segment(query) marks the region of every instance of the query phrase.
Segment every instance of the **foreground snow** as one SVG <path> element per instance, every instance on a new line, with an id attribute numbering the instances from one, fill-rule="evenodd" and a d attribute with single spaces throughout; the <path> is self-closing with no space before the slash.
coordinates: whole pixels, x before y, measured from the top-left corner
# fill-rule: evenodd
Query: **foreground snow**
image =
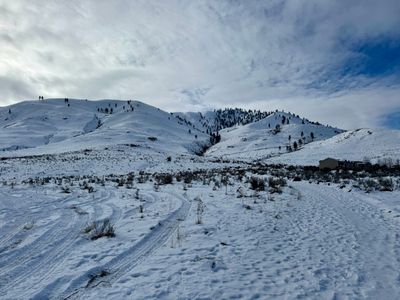
<path id="1" fill-rule="evenodd" d="M 155 192 L 152 183 L 135 183 L 132 190 L 108 182 L 104 185 L 92 184 L 96 190 L 92 193 L 72 187 L 72 194 L 62 194 L 58 185 L 49 184 L 42 186 L 17 185 L 1 187 L 0 297 L 6 299 L 46 298 L 117 299 L 127 298 L 142 299 L 153 298 L 176 299 L 212 298 L 345 299 L 363 298 L 372 299 L 397 299 L 400 295 L 400 236 L 398 232 L 400 212 L 399 193 L 364 193 L 339 189 L 335 186 L 319 185 L 300 182 L 291 182 L 281 195 L 250 191 L 245 183 L 232 180 L 228 188 L 213 188 L 214 184 L 195 183 L 191 185 L 180 183 L 162 186 Z M 82 231 L 91 221 L 108 218 L 115 224 L 116 237 L 91 241 Z M 201 224 L 196 224 L 199 197 L 206 207 Z M 239 186 L 247 197 L 237 198 Z M 106 275 L 100 277 L 101 271 L 107 271 Z"/>

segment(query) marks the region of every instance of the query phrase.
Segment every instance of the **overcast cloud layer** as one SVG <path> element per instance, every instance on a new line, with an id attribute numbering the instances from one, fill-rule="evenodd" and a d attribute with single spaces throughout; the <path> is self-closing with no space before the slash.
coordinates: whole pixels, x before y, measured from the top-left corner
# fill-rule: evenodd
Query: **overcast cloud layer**
<path id="1" fill-rule="evenodd" d="M 391 121 L 400 111 L 400 0 L 327 1 L 321 0 L 231 1 L 171 1 L 125 0 L 101 1 L 12 1 L 0 0 L 0 106 L 28 99 L 37 99 L 38 95 L 46 97 L 137 99 L 170 111 L 191 111 L 231 106 L 265 110 L 280 109 L 290 110 L 315 120 L 345 128 L 384 126 L 397 127 L 399 122 Z"/>

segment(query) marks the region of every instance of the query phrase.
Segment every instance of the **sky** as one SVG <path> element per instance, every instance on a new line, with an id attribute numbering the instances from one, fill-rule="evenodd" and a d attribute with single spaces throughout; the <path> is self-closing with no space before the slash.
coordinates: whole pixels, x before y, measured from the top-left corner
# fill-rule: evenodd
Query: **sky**
<path id="1" fill-rule="evenodd" d="M 313 120 L 347 129 L 363 127 L 400 128 L 400 0 L 272 0 L 268 1 L 246 0 L 106 0 L 55 1 L 47 0 L 0 0 L 0 106 L 30 99 L 62 97 L 89 99 L 133 99 L 142 101 L 168 111 L 199 111 L 227 107 L 267 110 L 281 109 L 299 114 Z"/>

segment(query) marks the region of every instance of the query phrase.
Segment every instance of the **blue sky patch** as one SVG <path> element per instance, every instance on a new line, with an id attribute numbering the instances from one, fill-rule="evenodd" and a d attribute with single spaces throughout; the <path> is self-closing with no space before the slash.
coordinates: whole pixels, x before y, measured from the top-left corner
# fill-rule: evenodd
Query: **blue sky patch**
<path id="1" fill-rule="evenodd" d="M 400 110 L 385 116 L 383 124 L 383 126 L 394 129 L 400 129 Z"/>
<path id="2" fill-rule="evenodd" d="M 394 39 L 384 38 L 380 39 L 365 41 L 359 43 L 352 47 L 353 56 L 343 64 L 342 75 L 364 75 L 370 77 L 382 77 L 392 75 L 394 75 L 400 79 L 400 39 Z"/>

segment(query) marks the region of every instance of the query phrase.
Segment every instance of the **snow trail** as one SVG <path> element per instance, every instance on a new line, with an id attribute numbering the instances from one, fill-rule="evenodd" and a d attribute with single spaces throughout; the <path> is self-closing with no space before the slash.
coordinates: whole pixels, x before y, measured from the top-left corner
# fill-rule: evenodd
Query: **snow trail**
<path id="1" fill-rule="evenodd" d="M 302 234 L 303 238 L 312 241 L 312 245 L 317 245 L 315 249 L 311 248 L 307 252 L 320 267 L 314 271 L 322 290 L 335 290 L 334 297 L 346 296 L 352 298 L 383 299 L 393 299 L 394 295 L 400 295 L 399 279 L 400 275 L 400 242 L 396 220 L 385 218 L 380 210 L 366 201 L 367 194 L 348 193 L 330 186 L 293 183 L 294 186 L 304 194 L 304 198 L 311 204 L 307 213 L 297 220 L 300 230 L 297 234 Z M 302 219 L 306 221 L 302 225 Z"/>
<path id="2" fill-rule="evenodd" d="M 181 198 L 181 206 L 171 214 L 147 235 L 137 243 L 122 253 L 103 265 L 94 267 L 75 279 L 71 279 L 69 275 L 64 278 L 58 278 L 33 297 L 35 299 L 51 298 L 62 299 L 74 299 L 83 297 L 87 289 L 91 289 L 103 284 L 110 285 L 133 268 L 157 249 L 166 243 L 178 227 L 179 223 L 186 218 L 191 206 L 191 201 Z M 107 274 L 105 277 L 99 274 Z M 176 198 L 177 195 L 170 195 Z"/>

